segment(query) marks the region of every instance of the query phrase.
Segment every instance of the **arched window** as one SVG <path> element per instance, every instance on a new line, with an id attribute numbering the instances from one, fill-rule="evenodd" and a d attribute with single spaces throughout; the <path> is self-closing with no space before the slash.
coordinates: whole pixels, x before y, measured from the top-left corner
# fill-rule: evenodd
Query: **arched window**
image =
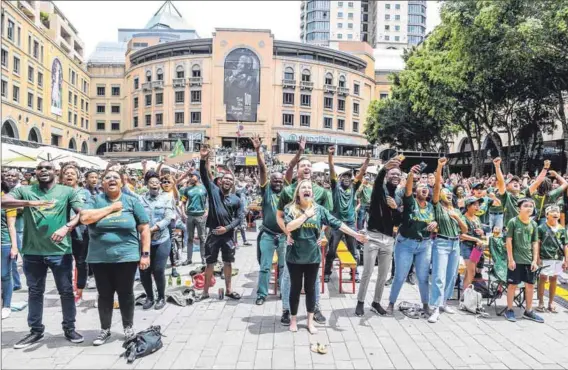
<path id="1" fill-rule="evenodd" d="M 163 70 L 160 68 L 158 68 L 157 71 L 157 80 L 159 81 L 163 81 L 164 77 L 163 74 Z"/>
<path id="2" fill-rule="evenodd" d="M 149 69 L 146 73 L 146 82 L 151 82 L 152 78 L 152 74 L 150 70 Z"/>
<path id="3" fill-rule="evenodd" d="M 180 65 L 181 66 L 177 66 L 176 71 L 176 78 L 185 78 L 185 74 L 184 67 Z"/>
<path id="4" fill-rule="evenodd" d="M 1 131 L 1 135 L 4 136 L 11 138 L 15 138 L 18 139 L 19 137 L 17 129 L 14 123 L 10 120 L 6 120 L 2 125 Z"/>
<path id="5" fill-rule="evenodd" d="M 286 67 L 284 73 L 284 79 L 289 80 L 294 80 L 294 71 L 292 67 Z"/>
<path id="6" fill-rule="evenodd" d="M 333 85 L 333 76 L 330 72 L 326 73 L 325 78 L 325 85 Z"/>
<path id="7" fill-rule="evenodd" d="M 311 78 L 311 74 L 309 70 L 308 69 L 304 69 L 302 72 L 302 81 L 306 82 L 310 82 Z"/>
<path id="8" fill-rule="evenodd" d="M 201 77 L 201 70 L 199 65 L 196 64 L 192 66 L 192 77 Z"/>
<path id="9" fill-rule="evenodd" d="M 69 142 L 68 148 L 71 150 L 76 150 L 76 143 L 74 138 L 71 138 Z"/>
<path id="10" fill-rule="evenodd" d="M 29 134 L 28 133 L 28 138 L 27 140 L 31 142 L 41 143 L 41 136 L 39 131 L 36 127 L 32 127 L 34 128 L 31 128 Z"/>
<path id="11" fill-rule="evenodd" d="M 346 76 L 341 75 L 339 78 L 339 87 L 345 87 L 346 82 L 345 77 Z"/>
<path id="12" fill-rule="evenodd" d="M 100 144 L 96 151 L 96 155 L 101 156 L 107 151 L 107 144 L 105 143 L 101 144 Z"/>
<path id="13" fill-rule="evenodd" d="M 88 154 L 88 146 L 86 141 L 84 141 L 81 146 L 81 153 L 86 154 Z"/>

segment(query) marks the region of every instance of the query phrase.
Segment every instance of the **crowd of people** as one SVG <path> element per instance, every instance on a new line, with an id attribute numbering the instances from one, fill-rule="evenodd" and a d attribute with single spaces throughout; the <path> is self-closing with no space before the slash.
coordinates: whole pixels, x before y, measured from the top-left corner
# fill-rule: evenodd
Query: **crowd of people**
<path id="1" fill-rule="evenodd" d="M 500 158 L 494 158 L 495 175 L 467 179 L 455 174 L 443 177 L 448 160 L 440 157 L 435 173 L 424 173 L 424 166 L 416 165 L 403 173 L 404 155 L 398 155 L 384 164 L 375 177 L 368 173 L 369 155 L 358 170 L 336 174 L 334 164 L 335 146 L 328 147 L 329 174 L 314 174 L 310 160 L 304 156 L 306 141 L 300 137 L 299 150 L 283 173 L 266 164 L 261 139 L 256 135 L 250 139 L 258 160 L 257 168 L 239 169 L 212 163 L 215 152 L 205 145 L 200 148 L 199 164 L 190 162 L 178 166 L 177 174 L 165 168 L 148 169 L 145 162 L 139 175 L 111 162 L 105 171 L 82 170 L 72 161 L 57 167 L 47 160 L 38 164 L 33 174 L 10 170 L 2 173 L 2 319 L 9 318 L 12 293 L 22 287 L 17 261 L 20 257 L 28 291 L 28 324 L 31 332 L 15 344 L 14 348 L 25 348 L 44 338 L 43 305 L 47 273 L 50 268 L 61 300 L 63 334 L 70 342 L 79 343 L 84 339 L 75 329 L 77 310 L 85 288 L 96 287 L 100 332 L 93 345 L 102 345 L 109 339 L 116 294 L 126 340 L 135 334 L 134 283 L 139 278 L 146 294 L 142 309 L 162 310 L 166 304 L 166 270 L 169 259 L 172 277 L 180 276 L 177 267 L 194 264 L 193 243 L 196 235 L 199 243 L 199 263 L 204 265 L 205 284 L 199 300 L 208 300 L 215 266 L 220 258 L 223 264 L 224 296 L 237 301 L 242 297 L 232 286 L 233 268 L 241 235 L 242 245 L 252 245 L 245 233 L 250 220 L 258 217 L 260 226 L 257 242 L 259 269 L 255 304 L 262 305 L 267 299 L 274 253 L 278 256 L 278 279 L 283 309 L 280 321 L 294 332 L 298 330 L 297 318 L 302 290 L 305 294 L 308 331 L 313 335 L 326 320 L 320 309 L 320 280 L 331 282 L 339 244 L 343 242 L 357 263 L 353 278 L 358 284 L 356 316 L 364 316 L 366 295 L 376 265 L 378 270 L 371 311 L 379 315 L 392 316 L 404 283 L 417 284 L 422 305 L 417 314 L 435 324 L 442 314 L 455 314 L 455 307 L 447 303 L 453 296 L 461 259 L 465 263 L 463 285 L 465 289 L 483 274 L 483 252 L 490 238 L 503 238 L 507 259 L 507 308 L 504 315 L 508 321 L 516 321 L 513 305 L 518 284 L 525 283 L 526 305 L 522 318 L 544 323 L 544 318 L 534 311 L 557 313 L 554 298 L 558 278 L 568 267 L 568 241 L 566 237 L 565 220 L 568 180 L 552 170 L 547 160 L 537 177 L 503 175 Z M 172 242 L 176 228 L 184 231 L 185 259 Z M 384 288 L 391 285 L 387 304 L 382 303 Z M 548 304 L 544 302 L 545 283 L 549 281 Z M 538 307 L 532 307 L 536 281 Z"/>

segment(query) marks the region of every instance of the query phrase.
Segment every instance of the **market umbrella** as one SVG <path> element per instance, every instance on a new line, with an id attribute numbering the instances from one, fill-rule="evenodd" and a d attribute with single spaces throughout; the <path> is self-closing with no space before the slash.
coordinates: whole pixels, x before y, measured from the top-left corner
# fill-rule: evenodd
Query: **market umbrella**
<path id="1" fill-rule="evenodd" d="M 315 172 L 320 172 L 324 173 L 325 172 L 329 172 L 329 164 L 324 162 L 317 162 L 312 165 L 312 171 Z M 338 175 L 351 170 L 351 169 L 342 167 L 335 165 L 337 166 L 334 166 L 335 171 Z"/>

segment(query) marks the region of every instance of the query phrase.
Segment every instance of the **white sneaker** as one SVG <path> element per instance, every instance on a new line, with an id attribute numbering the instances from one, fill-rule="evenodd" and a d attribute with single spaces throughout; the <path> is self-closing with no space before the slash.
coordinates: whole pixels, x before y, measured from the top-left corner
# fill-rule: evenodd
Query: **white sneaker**
<path id="1" fill-rule="evenodd" d="M 2 307 L 2 311 L 1 316 L 2 320 L 8 318 L 11 314 L 11 309 L 7 307 L 3 308 Z"/>
<path id="2" fill-rule="evenodd" d="M 435 308 L 432 312 L 432 313 L 428 319 L 428 322 L 431 323 L 436 323 L 438 320 L 440 315 L 440 311 L 439 308 Z"/>
<path id="3" fill-rule="evenodd" d="M 456 314 L 456 312 L 452 307 L 446 306 L 441 306 L 439 309 L 441 312 L 449 314 Z"/>
<path id="4" fill-rule="evenodd" d="M 93 277 L 89 277 L 87 283 L 87 289 L 95 289 L 96 287 L 96 283 L 94 278 Z"/>
<path id="5" fill-rule="evenodd" d="M 99 296 L 98 293 L 94 301 L 94 307 L 97 308 L 98 308 L 98 300 Z"/>

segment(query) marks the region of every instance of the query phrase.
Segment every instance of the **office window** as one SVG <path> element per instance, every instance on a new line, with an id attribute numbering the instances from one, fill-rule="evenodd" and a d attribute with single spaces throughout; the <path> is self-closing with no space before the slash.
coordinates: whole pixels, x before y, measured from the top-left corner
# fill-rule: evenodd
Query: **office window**
<path id="1" fill-rule="evenodd" d="M 68 104 L 70 105 L 72 104 L 72 100 L 73 96 L 71 91 L 69 91 L 68 94 Z"/>
<path id="2" fill-rule="evenodd" d="M 163 93 L 156 93 L 155 96 L 155 103 L 156 105 L 160 105 L 163 104 Z"/>
<path id="3" fill-rule="evenodd" d="M 81 99 L 81 110 L 84 110 L 84 99 Z"/>
<path id="4" fill-rule="evenodd" d="M 85 121 L 85 127 L 88 131 L 89 127 L 89 121 L 87 118 Z"/>
<path id="5" fill-rule="evenodd" d="M 137 77 L 133 79 L 134 83 L 134 88 L 135 90 L 139 89 L 139 78 Z"/>
<path id="6" fill-rule="evenodd" d="M 33 57 L 36 59 L 40 58 L 39 57 L 39 44 L 38 42 L 34 40 L 33 43 Z"/>
<path id="7" fill-rule="evenodd" d="M 85 110 L 88 111 L 89 109 L 89 102 L 85 102 Z"/>
<path id="8" fill-rule="evenodd" d="M 191 112 L 191 123 L 194 124 L 200 124 L 201 122 L 201 112 Z"/>
<path id="9" fill-rule="evenodd" d="M 388 98 L 388 93 L 380 93 L 380 100 Z"/>
<path id="10" fill-rule="evenodd" d="M 355 95 L 359 96 L 360 94 L 360 85 L 356 83 L 354 83 L 353 90 L 354 95 Z"/>
<path id="11" fill-rule="evenodd" d="M 147 126 L 151 126 L 151 115 L 147 114 L 149 115 L 145 115 L 145 125 Z"/>
<path id="12" fill-rule="evenodd" d="M 34 98 L 33 93 L 28 92 L 27 97 L 27 104 L 28 108 L 34 109 L 33 108 Z"/>
<path id="13" fill-rule="evenodd" d="M 145 95 L 145 106 L 151 106 L 152 102 L 152 95 L 148 94 L 149 95 Z"/>
<path id="14" fill-rule="evenodd" d="M 37 77 L 37 83 L 38 87 L 43 87 L 43 74 L 40 72 L 38 72 Z"/>
<path id="15" fill-rule="evenodd" d="M 390 29 L 390 25 L 385 25 L 385 31 L 389 31 Z"/>
<path id="16" fill-rule="evenodd" d="M 328 73 L 325 75 L 324 84 L 328 85 L 332 85 L 333 83 L 333 77 L 331 73 Z"/>
<path id="17" fill-rule="evenodd" d="M 192 68 L 192 77 L 197 78 L 201 77 L 201 73 L 200 66 L 198 65 L 194 65 Z"/>
<path id="18" fill-rule="evenodd" d="M 137 97 L 136 96 L 133 100 L 133 108 L 136 109 L 138 108 L 139 104 L 139 98 Z"/>
<path id="19" fill-rule="evenodd" d="M 348 29 L 353 29 L 353 23 L 348 23 Z"/>
<path id="20" fill-rule="evenodd" d="M 157 80 L 159 81 L 163 81 L 164 76 L 163 73 L 162 69 L 158 69 L 157 72 Z"/>
<path id="21" fill-rule="evenodd" d="M 347 37 L 349 40 L 353 39 L 353 35 L 352 34 L 348 34 Z"/>
<path id="22" fill-rule="evenodd" d="M 133 127 L 136 128 L 138 127 L 138 116 L 134 116 L 133 119 Z"/>
<path id="23" fill-rule="evenodd" d="M 345 111 L 345 100 L 343 99 L 338 99 L 338 105 L 337 110 L 343 112 Z"/>
<path id="24" fill-rule="evenodd" d="M 300 115 L 300 125 L 304 127 L 309 127 L 310 125 L 310 118 L 312 118 L 308 115 Z"/>
<path id="25" fill-rule="evenodd" d="M 343 7 L 343 2 L 341 1 L 338 2 L 338 7 L 341 7 L 339 8 Z"/>
<path id="26" fill-rule="evenodd" d="M 338 39 L 343 39 L 343 36 L 340 32 L 337 36 Z"/>
<path id="27" fill-rule="evenodd" d="M 114 114 L 120 114 L 120 105 L 112 105 L 111 108 L 111 113 Z"/>
<path id="28" fill-rule="evenodd" d="M 74 117 L 74 125 L 77 126 L 78 118 L 77 114 L 75 112 Z"/>
<path id="29" fill-rule="evenodd" d="M 353 104 L 353 113 L 355 114 L 359 114 L 359 103 L 355 102 Z"/>
<path id="30" fill-rule="evenodd" d="M 77 106 L 78 104 L 78 96 L 76 95 L 74 95 L 74 106 Z"/>
<path id="31" fill-rule="evenodd" d="M 354 4 L 353 2 L 348 2 L 348 6 L 349 8 L 353 8 Z"/>
<path id="32" fill-rule="evenodd" d="M 15 29 L 15 25 L 13 21 L 12 20 L 8 20 L 7 25 L 7 36 L 9 40 L 14 41 L 15 36 L 14 34 Z"/>
<path id="33" fill-rule="evenodd" d="M 192 103 L 201 102 L 201 90 L 192 90 L 191 93 L 191 101 Z"/>
<path id="34" fill-rule="evenodd" d="M 1 65 L 4 67 L 8 68 L 8 56 L 9 54 L 7 50 L 3 49 L 1 49 Z"/>
<path id="35" fill-rule="evenodd" d="M 400 19 L 400 15 L 395 15 L 395 21 L 399 21 Z"/>
<path id="36" fill-rule="evenodd" d="M 290 67 L 287 67 L 284 72 L 284 79 L 290 80 L 294 80 L 294 69 Z"/>
<path id="37" fill-rule="evenodd" d="M 343 12 L 338 12 L 338 18 L 343 18 Z"/>
<path id="38" fill-rule="evenodd" d="M 156 113 L 155 116 L 155 124 L 156 126 L 161 125 L 163 125 L 163 113 Z"/>
<path id="39" fill-rule="evenodd" d="M 176 91 L 175 94 L 175 102 L 178 103 L 184 103 L 185 96 L 185 92 L 183 91 Z"/>
<path id="40" fill-rule="evenodd" d="M 176 78 L 183 78 L 185 77 L 184 68 L 183 66 L 178 66 L 176 69 Z"/>
<path id="41" fill-rule="evenodd" d="M 385 4 L 385 9 L 389 10 L 390 8 L 391 10 L 391 4 Z"/>
<path id="42" fill-rule="evenodd" d="M 294 93 L 289 93 L 285 92 L 284 94 L 283 92 L 283 105 L 293 105 L 294 103 Z"/>
<path id="43" fill-rule="evenodd" d="M 152 78 L 152 74 L 151 71 L 147 71 L 146 74 L 146 82 L 151 82 Z"/>
<path id="44" fill-rule="evenodd" d="M 303 94 L 301 96 L 301 106 L 310 107 L 311 105 L 311 95 Z"/>
<path id="45" fill-rule="evenodd" d="M 357 121 L 353 121 L 353 132 L 357 132 L 355 133 L 359 132 L 359 122 Z"/>
<path id="46" fill-rule="evenodd" d="M 338 130 L 342 130 L 343 132 L 345 124 L 345 120 L 343 119 L 337 119 L 337 128 Z"/>
<path id="47" fill-rule="evenodd" d="M 37 97 L 37 110 L 41 112 L 43 111 L 43 99 L 41 97 Z"/>
<path id="48" fill-rule="evenodd" d="M 332 127 L 332 118 L 330 117 L 324 117 L 324 128 L 331 129 Z"/>
<path id="49" fill-rule="evenodd" d="M 84 79 L 82 82 L 82 91 L 86 94 L 87 94 L 88 86 L 87 88 L 87 83 Z"/>
<path id="50" fill-rule="evenodd" d="M 333 109 L 333 98 L 331 97 L 324 97 L 324 108 L 327 109 Z"/>
<path id="51" fill-rule="evenodd" d="M 348 13 L 348 19 L 353 19 L 353 13 Z"/>
<path id="52" fill-rule="evenodd" d="M 71 71 L 71 81 L 72 85 L 76 85 L 76 75 L 75 71 Z"/>
<path id="53" fill-rule="evenodd" d="M 400 31 L 400 26 L 399 25 L 395 25 L 395 31 Z"/>
<path id="54" fill-rule="evenodd" d="M 111 87 L 111 95 L 114 96 L 120 96 L 120 87 L 116 87 L 115 85 L 115 87 Z"/>
<path id="55" fill-rule="evenodd" d="M 390 40 L 390 36 L 389 35 L 385 35 L 385 41 L 389 41 Z"/>
<path id="56" fill-rule="evenodd" d="M 70 110 L 68 113 L 68 123 L 71 124 L 72 122 L 72 113 Z"/>
<path id="57" fill-rule="evenodd" d="M 396 41 L 400 41 L 400 36 L 395 36 L 394 39 Z"/>
<path id="58" fill-rule="evenodd" d="M 184 112 L 175 112 L 175 124 L 183 124 L 184 122 Z"/>
<path id="59" fill-rule="evenodd" d="M 103 104 L 97 104 L 97 113 L 100 114 L 104 114 L 106 111 L 106 106 Z"/>
<path id="60" fill-rule="evenodd" d="M 15 102 L 19 102 L 19 86 L 14 85 L 13 88 L 13 101 Z"/>
<path id="61" fill-rule="evenodd" d="M 97 96 L 105 96 L 105 87 L 103 86 L 97 86 Z"/>
<path id="62" fill-rule="evenodd" d="M 283 125 L 289 126 L 293 126 L 294 122 L 294 115 L 292 114 L 284 113 L 283 116 Z"/>
<path id="63" fill-rule="evenodd" d="M 401 9 L 401 5 L 399 4 L 395 4 L 395 9 L 400 10 Z"/>
<path id="64" fill-rule="evenodd" d="M 20 59 L 18 57 L 14 56 L 13 61 L 13 72 L 17 74 L 21 73 L 20 72 Z"/>
<path id="65" fill-rule="evenodd" d="M 310 71 L 306 69 L 302 71 L 302 81 L 306 82 L 310 82 L 311 80 L 311 78 Z"/>
<path id="66" fill-rule="evenodd" d="M 111 122 L 111 131 L 120 131 L 120 122 L 118 121 L 115 121 Z"/>
<path id="67" fill-rule="evenodd" d="M 4 80 L 1 80 L 1 95 L 3 98 L 7 98 L 8 94 L 8 82 Z"/>
<path id="68" fill-rule="evenodd" d="M 85 118 L 81 117 L 80 125 L 83 129 L 84 125 L 84 119 Z"/>
<path id="69" fill-rule="evenodd" d="M 390 20 L 390 14 L 385 14 L 385 20 Z"/>
<path id="70" fill-rule="evenodd" d="M 100 131 L 104 131 L 106 129 L 105 126 L 105 121 L 97 121 L 97 130 Z"/>
<path id="71" fill-rule="evenodd" d="M 338 29 L 342 29 L 343 27 L 343 23 L 338 23 L 337 25 Z"/>
<path id="72" fill-rule="evenodd" d="M 34 78 L 35 74 L 34 68 L 32 66 L 28 66 L 28 81 L 32 83 L 34 82 Z"/>

